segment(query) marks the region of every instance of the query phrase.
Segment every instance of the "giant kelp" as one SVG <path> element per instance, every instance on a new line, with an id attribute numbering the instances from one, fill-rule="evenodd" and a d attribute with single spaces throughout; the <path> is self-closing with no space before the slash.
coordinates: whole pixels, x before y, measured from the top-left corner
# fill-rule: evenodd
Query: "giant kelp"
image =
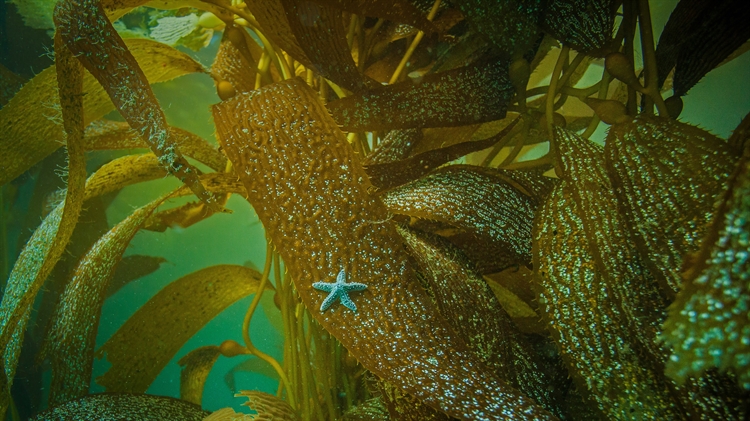
<path id="1" fill-rule="evenodd" d="M 0 340 L 5 347 L 0 411 L 13 403 L 10 391 L 22 343 L 36 295 L 68 246 L 81 209 L 126 187 L 142 191 L 146 205 L 132 211 L 85 252 L 70 255 L 72 271 L 64 280 L 44 341 L 52 379 L 48 410 L 35 419 L 106 419 L 114 410 L 139 419 L 203 419 L 208 413 L 184 401 L 200 405 L 218 359 L 237 358 L 233 373 L 251 370 L 280 381 L 277 395 L 243 392 L 259 415 L 294 419 L 742 419 L 747 416 L 748 390 L 748 156 L 746 119 L 729 142 L 678 120 L 679 99 L 663 101 L 660 87 L 674 67 L 675 96 L 680 96 L 749 38 L 740 23 L 748 8 L 728 0 L 707 14 L 691 13 L 695 0 L 681 0 L 655 49 L 649 5 L 645 0 L 454 1 L 400 0 L 387 8 L 382 1 L 287 0 L 232 2 L 225 0 L 164 0 L 150 4 L 173 9 L 141 24 L 194 22 L 196 17 L 224 30 L 210 71 L 220 102 L 211 108 L 219 146 L 170 124 L 148 84 L 192 72 L 207 73 L 196 61 L 166 45 L 149 40 L 124 40 L 113 20 L 128 13 L 136 20 L 144 0 L 65 0 L 56 8 L 55 66 L 32 78 L 0 111 L 0 179 L 6 184 L 65 143 L 68 160 L 67 188 L 25 246 L 9 277 L 0 307 Z M 247 199 L 265 229 L 267 249 L 263 271 L 219 263 L 175 280 L 150 299 L 98 350 L 95 342 L 102 305 L 126 281 L 157 268 L 161 257 L 122 257 L 139 230 L 188 229 L 217 215 L 232 193 Z M 197 347 L 180 359 L 180 401 L 146 395 L 146 391 L 182 346 L 230 303 L 254 295 L 240 327 L 241 339 Z M 250 338 L 260 305 L 283 337 L 283 359 L 268 354 Z M 139 183 L 174 174 L 185 185 L 152 198 Z M 84 151 L 119 151 L 86 179 Z M 94 358 L 106 358 L 112 367 L 95 381 L 112 393 L 89 395 Z M 149 265 L 110 286 L 117 269 L 142 258 Z M 588 86 L 576 85 L 592 63 L 604 64 L 603 74 Z M 603 147 L 589 139 L 600 120 L 612 126 Z M 526 147 L 548 142 L 550 151 L 534 159 L 522 159 Z M 549 73 L 549 84 L 528 87 L 531 72 Z M 248 418 L 226 408 L 208 417 L 215 420 Z M 593 112 L 569 111 L 574 100 L 589 104 Z M 199 198 L 163 209 L 175 197 L 188 195 Z M 114 107 L 126 122 L 102 119 Z M 635 45 L 635 27 L 641 29 L 641 46 Z"/>

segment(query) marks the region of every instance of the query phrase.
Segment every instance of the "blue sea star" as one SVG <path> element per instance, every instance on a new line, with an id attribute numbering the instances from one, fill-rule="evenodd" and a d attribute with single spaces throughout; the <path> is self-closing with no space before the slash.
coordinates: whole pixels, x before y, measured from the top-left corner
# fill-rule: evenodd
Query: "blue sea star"
<path id="1" fill-rule="evenodd" d="M 336 282 L 333 283 L 317 282 L 312 285 L 315 289 L 327 292 L 330 292 L 323 302 L 320 308 L 320 312 L 324 312 L 338 299 L 340 299 L 342 304 L 346 307 L 355 312 L 357 311 L 357 307 L 351 299 L 348 294 L 351 291 L 361 291 L 367 288 L 367 285 L 360 283 L 346 283 L 346 273 L 343 268 L 337 275 Z"/>

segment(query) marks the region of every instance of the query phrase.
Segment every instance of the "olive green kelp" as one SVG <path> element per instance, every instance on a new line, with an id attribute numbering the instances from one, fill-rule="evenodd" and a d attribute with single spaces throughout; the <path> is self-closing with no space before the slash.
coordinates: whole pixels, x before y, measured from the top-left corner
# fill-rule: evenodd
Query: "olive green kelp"
<path id="1" fill-rule="evenodd" d="M 377 375 L 394 383 L 425 402 L 454 416 L 470 419 L 554 419 L 552 415 L 493 375 L 446 324 L 418 282 L 385 207 L 378 198 L 369 194 L 367 176 L 348 143 L 312 90 L 299 78 L 274 84 L 252 93 L 240 95 L 213 107 L 214 118 L 222 145 L 247 189 L 248 197 L 285 262 L 302 300 L 318 322 L 342 342 L 360 363 Z M 338 278 L 367 285 L 363 292 L 351 292 L 351 298 L 343 287 L 330 293 L 337 302 L 329 309 L 318 310 L 327 295 L 312 288 L 314 282 L 332 282 Z"/>

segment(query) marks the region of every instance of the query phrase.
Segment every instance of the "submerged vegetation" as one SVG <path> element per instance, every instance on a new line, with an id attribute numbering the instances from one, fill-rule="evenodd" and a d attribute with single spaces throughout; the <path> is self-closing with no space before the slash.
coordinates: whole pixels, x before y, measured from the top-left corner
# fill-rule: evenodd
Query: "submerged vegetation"
<path id="1" fill-rule="evenodd" d="M 67 159 L 64 189 L 50 196 L 48 210 L 9 270 L 0 307 L 0 412 L 16 419 L 18 395 L 11 389 L 18 372 L 49 372 L 48 401 L 32 407 L 35 420 L 78 419 L 232 420 L 539 419 L 747 419 L 750 385 L 750 122 L 747 116 L 727 140 L 679 120 L 683 99 L 704 75 L 748 49 L 750 8 L 741 0 L 680 0 L 656 40 L 648 0 L 158 0 L 64 0 L 21 7 L 29 25 L 53 31 L 55 64 L 24 83 L 3 68 L 0 84 L 0 174 L 4 200 L 11 200 L 11 182 L 63 146 Z M 104 303 L 126 283 L 158 269 L 164 258 L 124 254 L 140 230 L 185 229 L 226 212 L 231 194 L 246 198 L 263 224 L 267 249 L 263 270 L 228 264 L 207 267 L 171 282 L 135 312 L 101 348 L 95 345 Z M 218 145 L 169 123 L 150 85 L 190 73 L 210 73 L 221 101 L 211 107 Z M 248 368 L 278 379 L 278 393 L 240 392 L 257 415 L 200 409 L 209 374 L 219 358 L 245 359 Z M 146 390 L 192 336 L 233 303 L 252 294 L 253 299 L 241 324 L 242 343 L 232 340 L 195 348 L 181 359 L 180 399 L 148 395 Z M 184 185 L 149 201 L 112 227 L 88 222 L 120 189 L 174 175 Z M 275 304 L 262 308 L 283 332 L 283 358 L 277 359 L 254 344 L 249 331 L 265 295 Z M 175 46 L 202 50 L 214 37 L 220 44 L 209 71 Z M 85 166 L 91 151 L 122 151 L 94 170 Z M 105 375 L 93 379 L 94 360 L 103 358 L 111 365 Z M 602 124 L 610 126 L 603 145 L 590 139 Z M 110 393 L 90 394 L 92 380 Z M 115 109 L 124 121 L 104 118 Z"/>

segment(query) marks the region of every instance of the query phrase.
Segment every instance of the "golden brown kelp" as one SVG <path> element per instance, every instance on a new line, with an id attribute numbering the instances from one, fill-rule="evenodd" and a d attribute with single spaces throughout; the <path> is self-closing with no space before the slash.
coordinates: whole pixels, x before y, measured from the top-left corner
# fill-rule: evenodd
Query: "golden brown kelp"
<path id="1" fill-rule="evenodd" d="M 98 0 L 69 0 L 58 3 L 55 9 L 55 20 L 58 33 L 66 45 L 82 64 L 99 82 L 106 91 L 113 103 L 130 125 L 146 142 L 165 168 L 191 188 L 197 197 L 216 210 L 220 209 L 215 197 L 206 192 L 198 179 L 199 173 L 181 154 L 163 113 L 153 93 L 143 72 L 138 65 L 134 57 L 107 18 L 103 9 Z"/>
<path id="2" fill-rule="evenodd" d="M 365 16 L 381 18 L 395 22 L 408 24 L 428 33 L 435 32 L 437 29 L 432 22 L 426 19 L 425 15 L 408 0 L 312 0 L 313 3 L 337 8 L 349 12 Z"/>
<path id="3" fill-rule="evenodd" d="M 58 303 L 51 325 L 44 352 L 52 362 L 52 376 L 50 390 L 50 405 L 54 406 L 83 396 L 88 393 L 93 367 L 94 349 L 104 295 L 115 268 L 132 238 L 149 216 L 168 196 L 163 196 L 134 212 L 102 237 L 81 260 L 76 267 Z"/>
<path id="4" fill-rule="evenodd" d="M 637 347 L 636 351 L 641 355 L 646 366 L 649 358 L 659 362 L 664 353 L 655 342 L 656 337 L 666 304 L 660 295 L 655 280 L 644 267 L 636 249 L 634 242 L 617 210 L 617 201 L 613 187 L 609 182 L 604 163 L 603 147 L 556 126 L 553 147 L 557 162 L 557 170 L 572 195 L 571 200 L 575 202 L 585 231 L 586 245 L 594 260 L 596 270 L 618 307 L 615 311 L 622 316 L 617 321 L 621 326 L 621 334 L 630 339 L 631 346 Z"/>
<path id="5" fill-rule="evenodd" d="M 470 153 L 490 147 L 505 137 L 513 128 L 517 122 L 516 120 L 496 135 L 482 140 L 464 142 L 420 153 L 401 160 L 378 164 L 367 165 L 365 169 L 373 185 L 384 190 L 415 180 L 440 166 Z"/>
<path id="6" fill-rule="evenodd" d="M 89 395 L 43 412 L 34 417 L 30 421 L 62 421 L 66 420 L 89 421 L 115 421 L 125 419 L 130 419 L 142 421 L 201 421 L 210 413 L 191 403 L 168 397 L 139 394 L 111 393 Z"/>
<path id="7" fill-rule="evenodd" d="M 99 359 L 105 356 L 112 365 L 110 369 L 95 380 L 109 391 L 143 393 L 163 368 L 184 344 L 192 336 L 209 321 L 231 304 L 248 295 L 257 292 L 261 274 L 252 269 L 234 265 L 218 265 L 199 270 L 177 280 L 162 289 L 134 314 L 95 354 Z"/>
<path id="8" fill-rule="evenodd" d="M 26 83 L 0 112 L 0 163 L 4 169 L 0 174 L 0 184 L 4 184 L 13 179 L 65 144 L 57 93 L 56 66 L 51 66 Z M 168 46 L 149 40 L 133 39 L 127 40 L 126 45 L 134 56 L 150 83 L 165 81 L 189 73 L 202 71 L 202 67 L 188 56 Z M 105 92 L 93 76 L 85 72 L 83 83 L 84 125 L 100 118 L 115 108 Z"/>
<path id="9" fill-rule="evenodd" d="M 382 197 L 391 212 L 408 216 L 441 221 L 472 233 L 479 242 L 496 242 L 516 263 L 529 264 L 531 259 L 531 224 L 537 204 L 533 199 L 515 188 L 511 179 L 498 170 L 479 167 L 455 165 L 437 170 L 413 182 L 389 191 Z"/>
<path id="10" fill-rule="evenodd" d="M 35 298 L 45 280 L 61 256 L 74 230 L 83 202 L 85 178 L 86 174 L 83 135 L 84 130 L 82 85 L 83 69 L 63 43 L 60 37 L 56 36 L 56 68 L 59 94 L 68 153 L 68 184 L 64 200 L 44 220 L 23 248 L 8 279 L 0 305 L 0 349 L 4 349 L 0 364 L 0 416 L 4 416 L 10 397 L 10 390 L 19 356 L 21 344 Z"/>
<path id="11" fill-rule="evenodd" d="M 542 0 L 458 0 L 456 5 L 466 17 L 469 23 L 480 33 L 490 40 L 495 47 L 514 59 L 519 58 L 527 52 L 538 38 L 540 32 L 537 26 L 542 10 Z"/>
<path id="12" fill-rule="evenodd" d="M 447 241 L 436 236 L 412 230 L 399 226 L 399 231 L 421 270 L 428 290 L 440 312 L 457 332 L 462 336 L 481 360 L 486 363 L 510 384 L 556 415 L 561 416 L 562 398 L 568 385 L 555 383 L 552 378 L 554 368 L 545 366 L 530 344 L 517 330 L 489 287 L 479 274 L 471 270 L 472 263 L 458 250 Z"/>
<path id="13" fill-rule="evenodd" d="M 180 378 L 180 399 L 193 403 L 200 406 L 202 401 L 202 397 L 206 380 L 214 364 L 221 353 L 218 346 L 212 345 L 202 347 L 195 349 L 180 359 L 178 363 L 182 368 Z"/>
<path id="14" fill-rule="evenodd" d="M 385 421 L 389 420 L 389 413 L 384 406 L 380 397 L 370 399 L 348 410 L 342 417 L 342 421 Z"/>
<path id="15" fill-rule="evenodd" d="M 222 100 L 226 100 L 238 92 L 248 92 L 256 88 L 257 63 L 261 56 L 262 51 L 258 45 L 245 30 L 232 25 L 226 27 L 215 59 L 211 67 L 211 74 L 216 84 L 218 94 Z"/>
<path id="16" fill-rule="evenodd" d="M 316 320 L 335 336 L 362 365 L 430 405 L 455 416 L 474 419 L 523 418 L 552 419 L 551 415 L 528 399 L 514 392 L 502 381 L 490 374 L 446 325 L 418 283 L 383 203 L 368 193 L 367 177 L 346 139 L 312 90 L 300 79 L 272 84 L 254 93 L 240 95 L 213 107 L 213 113 L 221 144 L 247 189 L 248 197 L 283 259 L 303 302 Z M 367 290 L 351 294 L 358 311 L 349 310 L 338 302 L 325 312 L 318 310 L 326 295 L 312 288 L 313 282 L 330 282 L 340 273 L 350 281 L 367 284 Z"/>
<path id="17" fill-rule="evenodd" d="M 148 146 L 127 123 L 105 120 L 97 120 L 86 127 L 85 138 L 87 150 L 108 150 L 138 148 L 148 148 Z M 217 171 L 223 171 L 226 166 L 226 157 L 207 141 L 199 136 L 177 127 L 171 127 L 170 129 L 178 142 L 182 151 L 185 155 L 195 159 L 207 165 Z"/>
<path id="18" fill-rule="evenodd" d="M 327 105 L 334 119 L 346 131 L 367 131 L 414 128 L 457 126 L 486 122 L 504 117 L 508 103 L 513 94 L 513 89 L 508 78 L 508 63 L 501 60 L 488 59 L 481 62 L 440 73 L 427 75 L 418 80 L 409 80 L 331 102 Z"/>
<path id="19" fill-rule="evenodd" d="M 607 166 L 624 219 L 637 245 L 642 260 L 661 284 L 663 291 L 673 297 L 683 283 L 680 273 L 685 256 L 697 250 L 713 211 L 715 199 L 723 190 L 735 160 L 726 141 L 697 128 L 670 119 L 640 116 L 629 122 L 613 125 L 607 138 L 605 152 Z"/>
<path id="20" fill-rule="evenodd" d="M 420 129 L 407 129 L 403 130 L 391 130 L 365 158 L 363 161 L 363 165 L 383 164 L 396 161 L 407 157 L 413 148 L 423 137 L 423 131 Z"/>
<path id="21" fill-rule="evenodd" d="M 704 238 L 699 252 L 689 258 L 685 265 L 684 284 L 674 303 L 670 306 L 669 315 L 664 325 L 663 340 L 673 348 L 667 367 L 667 373 L 678 381 L 684 381 L 687 376 L 698 376 L 706 370 L 712 368 L 735 373 L 740 384 L 745 390 L 750 389 L 750 323 L 748 309 L 750 305 L 750 161 L 750 147 L 746 144 L 742 158 L 729 180 L 729 189 L 723 194 L 720 205 Z"/>
<path id="22" fill-rule="evenodd" d="M 534 232 L 534 270 L 541 290 L 540 301 L 543 316 L 576 384 L 600 410 L 605 418 L 628 420 L 637 419 L 679 419 L 680 415 L 672 403 L 668 390 L 659 383 L 658 374 L 643 366 L 636 349 L 630 346 L 630 330 L 623 331 L 625 316 L 620 310 L 618 301 L 607 282 L 597 268 L 596 260 L 589 249 L 584 219 L 578 205 L 573 200 L 573 193 L 567 183 L 563 183 L 554 189 L 537 215 Z"/>
<path id="23" fill-rule="evenodd" d="M 280 0 L 283 5 L 289 24 L 301 48 L 312 64 L 310 68 L 339 85 L 354 92 L 360 92 L 366 89 L 365 81 L 359 72 L 347 43 L 347 34 L 343 24 L 342 14 L 340 10 L 328 6 L 318 5 L 306 0 Z"/>

